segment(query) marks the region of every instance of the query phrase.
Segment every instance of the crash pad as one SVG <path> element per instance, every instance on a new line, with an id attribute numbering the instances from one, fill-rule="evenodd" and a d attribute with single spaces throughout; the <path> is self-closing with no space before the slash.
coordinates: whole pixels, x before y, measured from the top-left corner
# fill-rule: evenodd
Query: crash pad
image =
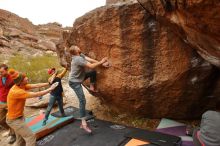
<path id="1" fill-rule="evenodd" d="M 26 121 L 27 126 L 36 134 L 37 139 L 38 139 L 45 136 L 59 128 L 65 125 L 74 121 L 74 117 L 72 116 L 60 118 L 55 117 L 50 115 L 45 126 L 42 126 L 42 123 L 45 115 L 44 114 L 40 114 L 32 117 L 26 118 L 25 123 Z"/>
<path id="2" fill-rule="evenodd" d="M 143 141 L 136 139 L 132 139 L 124 146 L 140 146 L 148 144 L 149 144 L 151 143 Z"/>
<path id="3" fill-rule="evenodd" d="M 127 137 L 140 140 L 142 141 L 146 141 L 150 143 L 151 145 L 158 146 L 181 146 L 181 141 L 180 137 L 167 134 L 157 132 L 141 129 L 137 129 L 133 130 L 125 135 Z"/>
<path id="4" fill-rule="evenodd" d="M 195 146 L 193 145 L 193 141 L 192 137 L 188 136 L 186 136 L 186 125 L 182 123 L 172 120 L 163 118 L 158 126 L 156 131 L 159 132 L 172 135 L 181 137 L 182 141 L 182 146 Z"/>
<path id="5" fill-rule="evenodd" d="M 37 115 L 27 118 L 26 117 L 26 122 L 29 127 L 36 135 L 37 139 L 41 138 L 62 127 L 74 121 L 74 119 L 78 118 L 79 116 L 79 109 L 75 107 L 69 106 L 71 107 L 64 108 L 65 114 L 66 112 L 66 117 L 61 117 L 60 113 L 59 111 L 52 113 L 49 117 L 45 126 L 42 126 L 43 120 L 45 116 L 44 114 Z M 87 120 L 90 119 L 94 118 L 91 111 L 86 111 L 87 114 L 86 118 Z"/>
<path id="6" fill-rule="evenodd" d="M 80 119 L 79 109 L 75 107 L 71 106 L 65 108 L 64 109 L 66 116 L 72 116 L 76 119 Z M 86 120 L 93 119 L 95 117 L 92 112 L 93 111 L 86 110 Z M 51 115 L 55 117 L 61 117 L 61 115 L 59 111 L 52 113 Z"/>
<path id="7" fill-rule="evenodd" d="M 41 139 L 37 141 L 38 146 L 90 146 L 123 146 L 125 145 L 121 145 L 124 141 L 127 138 L 123 136 L 135 128 L 132 128 L 121 125 L 118 125 L 114 123 L 102 120 L 96 119 L 92 119 L 87 122 L 89 123 L 90 127 L 93 131 L 92 135 L 87 133 L 82 129 L 80 129 L 81 120 L 76 120 L 73 122 L 67 125 L 52 133 L 44 138 Z"/>
<path id="8" fill-rule="evenodd" d="M 80 120 L 76 120 L 73 122 L 67 125 L 39 140 L 38 139 L 37 145 L 40 146 L 56 146 L 60 145 L 65 146 L 145 146 L 143 145 L 152 146 L 158 146 L 157 144 L 153 144 L 146 141 L 135 138 L 127 137 L 130 133 L 136 132 L 140 135 L 144 137 L 146 133 L 145 134 L 146 130 L 130 127 L 129 127 L 106 121 L 97 119 L 90 119 L 92 120 L 88 120 L 88 123 L 93 132 L 92 134 L 87 134 L 84 130 L 80 128 L 81 121 Z M 156 132 L 152 132 L 154 133 L 150 136 L 154 139 L 160 140 L 160 137 L 158 139 L 158 133 Z M 170 136 L 166 134 L 160 134 L 159 132 L 159 136 L 164 135 L 170 137 L 172 142 L 173 138 L 178 138 L 175 136 Z M 149 131 L 146 132 L 149 134 Z M 162 146 L 166 146 L 168 145 L 164 145 Z"/>

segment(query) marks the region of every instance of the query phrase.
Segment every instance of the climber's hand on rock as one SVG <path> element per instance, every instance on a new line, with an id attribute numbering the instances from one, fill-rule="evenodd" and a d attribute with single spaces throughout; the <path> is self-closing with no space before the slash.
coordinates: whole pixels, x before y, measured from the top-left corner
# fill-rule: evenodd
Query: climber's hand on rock
<path id="1" fill-rule="evenodd" d="M 107 62 L 108 58 L 106 57 L 105 57 L 101 60 L 102 64 L 106 62 Z"/>
<path id="2" fill-rule="evenodd" d="M 102 66 L 107 68 L 110 67 L 110 64 L 107 60 L 106 62 L 102 64 Z"/>

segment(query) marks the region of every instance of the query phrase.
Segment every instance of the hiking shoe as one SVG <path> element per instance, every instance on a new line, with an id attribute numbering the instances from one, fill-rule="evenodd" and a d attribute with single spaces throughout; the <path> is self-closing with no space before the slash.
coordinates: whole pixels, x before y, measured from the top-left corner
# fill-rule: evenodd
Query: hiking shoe
<path id="1" fill-rule="evenodd" d="M 10 135 L 12 136 L 9 136 L 7 140 L 8 142 L 8 144 L 13 144 L 16 140 L 16 136 L 14 135 Z"/>
<path id="2" fill-rule="evenodd" d="M 45 119 L 42 124 L 42 126 L 45 126 L 47 124 Z"/>
<path id="3" fill-rule="evenodd" d="M 84 129 L 87 133 L 92 133 L 92 130 L 86 125 L 80 125 L 80 128 Z"/>

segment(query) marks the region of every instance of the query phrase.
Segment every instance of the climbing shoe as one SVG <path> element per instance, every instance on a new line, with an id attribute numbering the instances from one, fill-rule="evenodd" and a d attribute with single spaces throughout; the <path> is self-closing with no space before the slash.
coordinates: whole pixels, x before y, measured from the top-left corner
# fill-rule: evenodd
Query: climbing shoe
<path id="1" fill-rule="evenodd" d="M 45 119 L 42 124 L 42 126 L 45 126 L 47 124 Z"/>

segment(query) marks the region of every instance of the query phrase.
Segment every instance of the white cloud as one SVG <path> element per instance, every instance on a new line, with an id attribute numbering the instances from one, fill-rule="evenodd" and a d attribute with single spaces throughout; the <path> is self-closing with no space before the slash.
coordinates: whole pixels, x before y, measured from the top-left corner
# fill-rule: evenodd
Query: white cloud
<path id="1" fill-rule="evenodd" d="M 44 24 L 50 22 L 58 22 L 62 24 L 64 26 L 72 26 L 73 23 L 76 18 L 81 16 L 87 12 L 101 6 L 105 5 L 105 0 L 0 0 L 0 9 L 3 9 L 9 11 L 18 15 L 22 17 L 27 18 L 35 24 Z"/>

